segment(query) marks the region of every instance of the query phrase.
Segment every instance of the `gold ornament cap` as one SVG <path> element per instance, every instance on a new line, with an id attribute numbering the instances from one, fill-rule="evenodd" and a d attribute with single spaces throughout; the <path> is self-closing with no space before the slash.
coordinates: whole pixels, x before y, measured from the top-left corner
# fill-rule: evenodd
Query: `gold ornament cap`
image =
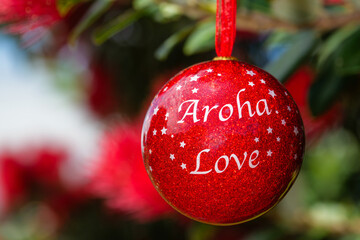
<path id="1" fill-rule="evenodd" d="M 232 56 L 226 56 L 228 57 L 222 56 L 218 56 L 212 59 L 215 61 L 220 60 L 233 60 L 238 61 L 238 59 Z"/>

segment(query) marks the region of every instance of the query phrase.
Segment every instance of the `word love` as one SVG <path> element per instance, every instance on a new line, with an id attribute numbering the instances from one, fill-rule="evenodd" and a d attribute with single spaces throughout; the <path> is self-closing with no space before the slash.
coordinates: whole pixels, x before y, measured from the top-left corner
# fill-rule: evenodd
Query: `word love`
<path id="1" fill-rule="evenodd" d="M 240 98 L 240 93 L 245 91 L 245 89 L 241 89 L 237 94 L 236 100 L 237 106 L 238 116 L 240 120 L 243 116 L 243 109 L 247 106 L 248 113 L 251 118 L 256 114 L 261 117 L 265 113 L 268 115 L 270 115 L 272 111 L 268 109 L 268 106 L 266 99 L 262 99 L 257 102 L 255 111 L 253 111 L 250 101 L 245 101 L 242 105 Z M 198 113 L 198 106 L 199 100 L 186 100 L 179 106 L 178 111 L 180 113 L 183 105 L 189 103 L 189 104 L 182 118 L 176 123 L 184 123 L 184 119 L 188 116 L 192 116 L 194 124 L 199 121 L 197 113 Z M 224 122 L 231 118 L 234 112 L 234 108 L 232 104 L 226 104 L 219 110 L 218 114 L 219 120 Z M 202 111 L 206 110 L 205 111 L 203 119 L 203 122 L 206 122 L 211 111 L 216 109 L 220 106 L 216 105 L 212 107 L 207 106 L 203 107 Z"/>
<path id="2" fill-rule="evenodd" d="M 233 159 L 236 164 L 239 171 L 240 171 L 246 160 L 247 156 L 247 152 L 244 152 L 244 157 L 242 161 L 240 161 L 238 157 L 234 154 L 231 154 L 229 158 L 227 155 L 220 156 L 215 163 L 214 169 L 216 173 L 221 173 L 225 171 L 228 167 L 230 163 L 231 160 Z M 205 171 L 200 171 L 201 160 L 200 158 L 202 153 L 206 153 L 210 152 L 210 149 L 204 149 L 197 155 L 196 162 L 196 169 L 193 171 L 189 173 L 192 174 L 206 174 L 210 173 L 213 169 L 212 169 Z M 249 157 L 248 164 L 250 168 L 256 168 L 259 164 L 259 162 L 255 163 L 255 161 L 258 157 L 259 156 L 259 152 L 260 151 L 256 150 L 251 153 Z M 221 162 L 225 162 L 225 166 L 221 169 L 220 170 L 219 165 Z"/>

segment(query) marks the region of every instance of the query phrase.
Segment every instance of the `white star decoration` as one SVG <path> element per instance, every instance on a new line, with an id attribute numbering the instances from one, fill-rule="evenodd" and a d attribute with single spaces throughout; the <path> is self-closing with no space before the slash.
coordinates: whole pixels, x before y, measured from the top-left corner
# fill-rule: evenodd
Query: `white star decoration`
<path id="1" fill-rule="evenodd" d="M 288 94 L 289 93 L 285 92 L 285 95 L 288 96 Z"/>
<path id="2" fill-rule="evenodd" d="M 197 93 L 199 89 L 195 88 L 192 90 L 192 93 Z"/>
<path id="3" fill-rule="evenodd" d="M 280 140 L 280 137 L 277 137 L 277 142 L 280 142 L 281 138 Z"/>
<path id="4" fill-rule="evenodd" d="M 171 138 L 174 138 L 174 135 L 171 135 Z"/>
<path id="5" fill-rule="evenodd" d="M 195 81 L 196 81 L 201 77 L 197 75 L 195 75 L 190 78 L 190 82 Z"/>
<path id="6" fill-rule="evenodd" d="M 249 82 L 249 85 L 253 87 L 255 84 L 253 82 Z"/>
<path id="7" fill-rule="evenodd" d="M 181 166 L 182 169 L 186 169 L 186 164 L 182 163 Z"/>
<path id="8" fill-rule="evenodd" d="M 297 127 L 294 127 L 294 131 L 295 135 L 298 135 L 299 132 Z"/>
<path id="9" fill-rule="evenodd" d="M 273 129 L 269 127 L 267 130 L 269 135 L 271 132 L 272 134 L 272 131 Z"/>
<path id="10" fill-rule="evenodd" d="M 210 73 L 213 72 L 213 69 L 207 69 L 206 71 Z"/>
<path id="11" fill-rule="evenodd" d="M 161 131 L 163 136 L 165 134 L 166 134 L 167 129 L 164 127 L 163 127 Z"/>
<path id="12" fill-rule="evenodd" d="M 287 110 L 290 111 L 291 111 L 291 110 L 290 106 L 287 106 Z"/>
<path id="13" fill-rule="evenodd" d="M 176 89 L 176 90 L 180 90 L 182 87 L 180 84 Z"/>
<path id="14" fill-rule="evenodd" d="M 256 137 L 254 140 L 255 142 L 259 142 L 259 138 Z"/>
<path id="15" fill-rule="evenodd" d="M 169 88 L 167 87 L 165 87 L 163 91 L 164 92 Z"/>
<path id="16" fill-rule="evenodd" d="M 168 120 L 169 114 L 170 113 L 166 113 L 165 116 L 165 120 Z"/>
<path id="17" fill-rule="evenodd" d="M 276 109 L 275 113 L 278 114 L 278 111 Z"/>
<path id="18" fill-rule="evenodd" d="M 246 70 L 247 74 L 253 76 L 257 74 L 252 71 L 247 70 L 247 72 Z"/>
<path id="19" fill-rule="evenodd" d="M 174 154 L 170 154 L 170 159 L 173 160 L 175 159 Z"/>
<path id="20" fill-rule="evenodd" d="M 272 155 L 272 151 L 270 150 L 268 151 L 267 152 L 267 156 L 271 156 Z"/>
<path id="21" fill-rule="evenodd" d="M 218 72 L 217 76 L 221 76 L 220 72 L 219 74 Z"/>
<path id="22" fill-rule="evenodd" d="M 186 144 L 185 143 L 183 140 L 181 143 L 180 141 L 180 147 L 184 148 Z"/>
<path id="23" fill-rule="evenodd" d="M 282 125 L 285 125 L 286 123 L 286 122 L 283 118 L 281 121 Z"/>
<path id="24" fill-rule="evenodd" d="M 152 154 L 152 150 L 150 148 L 149 153 L 150 154 Z"/>
<path id="25" fill-rule="evenodd" d="M 156 135 L 157 131 L 158 130 L 154 129 L 153 134 L 154 135 Z"/>
<path id="26" fill-rule="evenodd" d="M 154 115 L 156 115 L 159 110 L 159 108 L 157 106 L 154 110 Z"/>
<path id="27" fill-rule="evenodd" d="M 264 84 L 267 83 L 262 79 L 259 81 Z"/>
<path id="28" fill-rule="evenodd" d="M 150 172 L 154 171 L 153 170 L 151 166 L 149 166 L 149 167 Z"/>
<path id="29" fill-rule="evenodd" d="M 274 91 L 269 89 L 269 93 L 268 94 L 272 96 L 274 98 L 276 95 Z"/>

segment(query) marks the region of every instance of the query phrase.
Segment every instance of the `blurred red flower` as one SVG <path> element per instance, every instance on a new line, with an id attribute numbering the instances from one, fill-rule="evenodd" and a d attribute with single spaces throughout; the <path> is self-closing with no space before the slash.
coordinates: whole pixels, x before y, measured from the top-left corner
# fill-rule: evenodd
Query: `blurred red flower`
<path id="1" fill-rule="evenodd" d="M 0 6 L 0 23 L 5 24 L 12 24 L 6 28 L 7 31 L 13 33 L 25 33 L 31 30 L 41 27 L 49 27 L 61 19 L 60 15 L 57 8 L 57 4 L 56 0 L 2 0 Z"/>
<path id="2" fill-rule="evenodd" d="M 121 124 L 112 129 L 105 134 L 101 145 L 102 151 L 100 162 L 92 181 L 91 190 L 96 195 L 106 199 L 107 205 L 111 208 L 130 214 L 140 221 L 152 220 L 165 214 L 171 212 L 171 207 L 162 199 L 153 186 L 148 176 L 143 163 L 141 152 L 141 124 Z"/>
<path id="3" fill-rule="evenodd" d="M 117 96 L 113 86 L 114 82 L 112 76 L 106 72 L 105 67 L 98 63 L 93 63 L 90 68 L 91 70 L 92 76 L 88 83 L 86 91 L 87 91 L 87 102 L 91 110 L 96 114 L 101 117 L 106 117 L 117 112 L 121 106 L 121 102 Z"/>
<path id="4" fill-rule="evenodd" d="M 22 177 L 22 172 L 20 164 L 16 160 L 12 154 L 8 153 L 2 153 L 0 156 L 0 216 L 2 217 L 9 212 L 11 208 L 19 203 L 24 198 L 25 192 L 25 186 Z"/>
<path id="5" fill-rule="evenodd" d="M 328 129 L 337 124 L 341 119 L 341 109 L 339 105 L 335 105 L 323 115 L 316 117 L 313 116 L 310 109 L 308 99 L 308 93 L 312 83 L 315 77 L 315 72 L 308 66 L 303 66 L 296 71 L 289 79 L 285 84 L 286 87 L 291 94 L 298 106 L 304 123 L 305 131 L 308 145 L 318 138 L 323 133 Z"/>
<path id="6" fill-rule="evenodd" d="M 42 147 L 28 148 L 22 151 L 14 150 L 1 151 L 0 156 L 0 216 L 4 216 L 15 208 L 24 204 L 28 201 L 34 200 L 43 202 L 53 209 L 57 214 L 58 220 L 66 218 L 69 213 L 71 208 L 81 201 L 86 198 L 85 192 L 82 187 L 72 189 L 68 189 L 60 174 L 61 166 L 68 158 L 67 152 L 61 148 L 45 146 Z"/>

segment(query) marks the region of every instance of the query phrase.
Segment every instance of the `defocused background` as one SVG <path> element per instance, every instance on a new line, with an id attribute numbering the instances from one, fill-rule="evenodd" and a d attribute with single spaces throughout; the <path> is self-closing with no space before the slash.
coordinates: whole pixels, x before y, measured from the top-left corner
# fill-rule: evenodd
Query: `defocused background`
<path id="1" fill-rule="evenodd" d="M 264 68 L 285 84 L 298 104 L 304 121 L 307 138 L 306 154 L 301 172 L 294 186 L 282 202 L 270 212 L 252 222 L 230 227 L 217 227 L 195 222 L 178 214 L 165 203 L 153 188 L 142 163 L 140 143 L 141 124 L 147 108 L 159 88 L 177 72 L 195 63 L 212 59 L 215 55 L 214 46 L 216 0 L 0 0 L 0 240 L 7 240 L 178 239 L 189 239 L 193 240 L 218 239 L 262 240 L 285 239 L 347 240 L 360 239 L 360 12 L 360 0 L 238 0 L 237 40 L 232 54 L 239 59 Z"/>

